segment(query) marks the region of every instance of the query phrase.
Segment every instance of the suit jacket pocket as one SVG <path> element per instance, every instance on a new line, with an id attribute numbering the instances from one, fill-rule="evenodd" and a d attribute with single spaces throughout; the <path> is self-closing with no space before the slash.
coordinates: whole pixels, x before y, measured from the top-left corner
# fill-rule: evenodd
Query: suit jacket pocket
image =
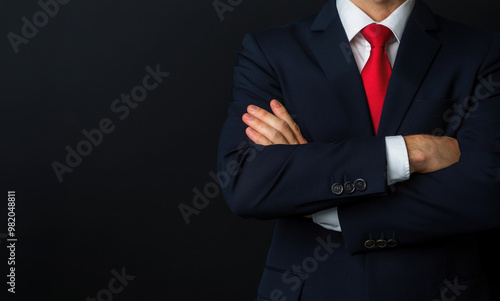
<path id="1" fill-rule="evenodd" d="M 258 296 L 257 301 L 266 301 L 270 300 L 277 301 L 285 300 L 290 301 L 296 301 L 300 300 L 300 296 L 303 284 L 303 280 L 300 275 L 294 274 L 293 272 L 267 266 L 264 270 L 258 291 Z"/>

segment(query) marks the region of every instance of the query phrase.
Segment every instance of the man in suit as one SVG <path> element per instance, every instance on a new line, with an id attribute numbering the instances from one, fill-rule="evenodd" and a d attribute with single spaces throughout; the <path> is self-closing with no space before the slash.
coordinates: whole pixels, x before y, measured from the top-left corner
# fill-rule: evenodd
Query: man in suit
<path id="1" fill-rule="evenodd" d="M 318 14 L 289 24 L 246 36 L 234 72 L 233 97 L 220 139 L 218 165 L 219 171 L 232 171 L 229 184 L 224 186 L 224 195 L 231 210 L 240 216 L 276 220 L 275 230 L 258 293 L 258 300 L 356 300 L 411 300 L 491 300 L 492 291 L 485 274 L 478 233 L 500 227 L 500 39 L 498 35 L 446 20 L 436 15 L 420 0 L 330 0 Z"/>

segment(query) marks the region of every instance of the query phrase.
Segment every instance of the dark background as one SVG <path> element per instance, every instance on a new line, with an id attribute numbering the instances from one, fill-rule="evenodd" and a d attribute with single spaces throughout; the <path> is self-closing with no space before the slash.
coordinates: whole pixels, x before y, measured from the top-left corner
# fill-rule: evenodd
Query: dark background
<path id="1" fill-rule="evenodd" d="M 7 37 L 10 32 L 21 35 L 24 15 L 29 21 L 41 8 L 36 1 L 1 0 L 0 5 L 0 94 L 0 231 L 0 300 L 85 300 L 96 297 L 101 289 L 107 289 L 114 269 L 135 277 L 111 300 L 254 300 L 272 233 L 273 223 L 238 218 L 229 211 L 210 173 L 216 173 L 216 153 L 219 134 L 231 96 L 232 68 L 244 34 L 287 23 L 318 11 L 326 0 L 253 0 L 231 1 L 235 6 L 220 17 L 210 1 L 121 0 L 73 0 L 59 8 L 26 44 L 20 44 L 17 55 Z M 449 18 L 500 32 L 498 17 L 500 3 L 495 0 L 449 0 L 429 1 L 436 12 Z M 82 131 L 97 128 L 103 118 L 111 119 L 115 128 L 111 134 L 104 134 L 101 143 L 59 182 L 51 165 L 54 160 L 65 165 L 66 145 L 75 148 L 84 138 Z M 109 108 L 113 101 L 142 83 L 146 66 L 158 66 L 160 70 L 171 74 L 122 120 Z M 16 190 L 16 295 L 7 294 L 7 240 L 1 235 L 7 232 L 7 190 Z M 207 195 L 208 205 L 189 217 L 189 226 L 178 208 L 180 203 L 193 208 L 194 188 Z M 110 300 L 101 292 L 102 300 Z"/>

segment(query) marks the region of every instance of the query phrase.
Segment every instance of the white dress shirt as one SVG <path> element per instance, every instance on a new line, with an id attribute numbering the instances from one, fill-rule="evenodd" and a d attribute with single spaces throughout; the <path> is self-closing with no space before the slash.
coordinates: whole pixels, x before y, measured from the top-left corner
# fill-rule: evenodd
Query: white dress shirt
<path id="1" fill-rule="evenodd" d="M 388 17 L 381 22 L 376 22 L 349 0 L 337 0 L 336 3 L 341 22 L 345 30 L 356 62 L 360 73 L 368 60 L 371 50 L 371 46 L 363 36 L 360 31 L 369 24 L 375 23 L 383 25 L 391 29 L 394 35 L 386 45 L 386 51 L 392 67 L 394 65 L 402 36 L 408 19 L 414 7 L 415 0 L 408 0 L 401 5 Z M 410 175 L 409 161 L 405 142 L 402 136 L 388 136 L 386 140 L 387 178 L 388 185 L 409 179 Z M 337 207 L 319 212 L 313 215 L 313 221 L 325 228 L 330 230 L 341 231 L 340 220 L 339 222 Z"/>

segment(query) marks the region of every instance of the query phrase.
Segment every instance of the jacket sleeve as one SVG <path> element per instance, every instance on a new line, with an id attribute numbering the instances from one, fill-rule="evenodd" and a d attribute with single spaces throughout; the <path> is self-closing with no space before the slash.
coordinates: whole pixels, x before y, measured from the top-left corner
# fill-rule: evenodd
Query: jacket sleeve
<path id="1" fill-rule="evenodd" d="M 250 141 L 245 134 L 246 125 L 240 120 L 248 105 L 253 104 L 265 109 L 269 109 L 269 104 L 272 99 L 278 99 L 286 105 L 286 100 L 283 96 L 277 74 L 261 49 L 254 35 L 246 35 L 234 70 L 233 97 L 228 110 L 228 115 L 221 133 L 218 152 L 218 174 L 225 199 L 231 210 L 239 216 L 266 219 L 298 215 L 305 215 L 336 206 L 367 195 L 378 195 L 386 193 L 386 170 L 385 139 L 381 137 L 362 137 L 328 143 L 310 143 L 302 145 L 283 145 L 259 146 Z M 357 183 L 357 189 L 350 193 L 346 193 L 346 182 L 349 189 L 351 184 Z M 332 187 L 335 184 L 344 191 L 338 195 L 332 192 Z"/>
<path id="2" fill-rule="evenodd" d="M 396 185 L 394 192 L 381 198 L 370 198 L 362 202 L 344 205 L 339 208 L 339 216 L 346 247 L 353 253 L 363 251 L 380 249 L 371 243 L 369 250 L 364 243 L 370 241 L 396 239 L 400 245 L 420 243 L 446 236 L 469 233 L 500 227 L 500 39 L 496 36 L 479 72 L 476 83 L 470 98 L 473 102 L 470 106 L 457 133 L 461 154 L 460 161 L 448 168 L 429 174 L 413 174 L 410 180 Z"/>

